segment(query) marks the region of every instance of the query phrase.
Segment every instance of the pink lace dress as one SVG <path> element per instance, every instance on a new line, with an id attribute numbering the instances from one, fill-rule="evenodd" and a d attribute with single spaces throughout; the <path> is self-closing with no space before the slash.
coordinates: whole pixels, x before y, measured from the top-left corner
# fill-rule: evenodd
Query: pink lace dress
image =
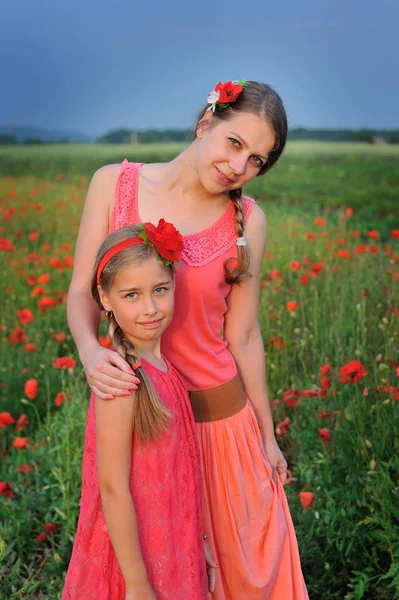
<path id="1" fill-rule="evenodd" d="M 140 447 L 137 439 L 133 439 L 130 486 L 135 508 L 140 545 L 149 580 L 158 600 L 205 600 L 207 596 L 206 568 L 202 535 L 199 456 L 194 423 L 186 390 L 177 372 L 167 360 L 168 372 L 159 370 L 143 359 L 143 366 L 160 396 L 173 415 L 171 430 L 145 448 Z M 75 541 L 61 600 L 125 600 L 125 583 L 107 529 L 101 503 L 96 460 L 95 409 L 95 400 L 92 396 L 88 413 L 84 450 L 82 476 L 82 492 L 79 518 Z"/>

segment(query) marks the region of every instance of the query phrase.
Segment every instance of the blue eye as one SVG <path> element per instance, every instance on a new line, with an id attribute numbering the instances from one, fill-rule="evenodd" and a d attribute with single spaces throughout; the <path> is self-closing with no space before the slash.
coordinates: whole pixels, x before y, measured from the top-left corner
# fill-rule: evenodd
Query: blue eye
<path id="1" fill-rule="evenodd" d="M 166 291 L 167 291 L 168 288 L 164 287 L 158 287 L 160 288 L 156 288 L 155 292 L 158 293 L 162 293 Z"/>
<path id="2" fill-rule="evenodd" d="M 259 157 L 255 156 L 252 157 L 256 165 L 256 166 L 261 167 L 263 166 L 263 162 Z"/>
<path id="3" fill-rule="evenodd" d="M 240 142 L 236 139 L 234 138 L 229 138 L 230 141 L 234 147 L 238 147 L 240 146 Z"/>
<path id="4" fill-rule="evenodd" d="M 132 299 L 135 299 L 137 296 L 138 295 L 137 292 L 132 292 L 128 294 L 127 293 L 126 298 Z"/>

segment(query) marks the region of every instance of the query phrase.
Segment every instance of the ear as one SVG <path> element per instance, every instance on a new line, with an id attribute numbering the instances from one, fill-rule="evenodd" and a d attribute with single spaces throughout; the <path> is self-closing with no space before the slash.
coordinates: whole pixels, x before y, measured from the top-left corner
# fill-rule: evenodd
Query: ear
<path id="1" fill-rule="evenodd" d="M 98 285 L 97 288 L 100 300 L 102 305 L 106 311 L 112 311 L 112 307 L 107 295 L 100 285 Z"/>
<path id="2" fill-rule="evenodd" d="M 199 122 L 196 129 L 196 135 L 197 137 L 201 137 L 205 131 L 209 128 L 213 119 L 213 115 L 212 111 L 207 110 L 204 115 Z"/>

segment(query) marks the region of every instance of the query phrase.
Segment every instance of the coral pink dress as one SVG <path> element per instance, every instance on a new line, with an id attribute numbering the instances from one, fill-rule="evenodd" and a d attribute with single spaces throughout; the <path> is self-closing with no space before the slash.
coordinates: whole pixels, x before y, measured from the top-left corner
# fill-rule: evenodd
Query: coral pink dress
<path id="1" fill-rule="evenodd" d="M 204 530 L 207 534 L 219 566 L 214 600 L 307 600 L 308 596 L 301 569 L 296 537 L 285 493 L 281 482 L 273 482 L 271 466 L 265 454 L 257 421 L 249 399 L 244 409 L 232 416 L 218 421 L 197 423 L 203 473 Z M 226 299 L 231 286 L 225 283 L 223 266 L 226 258 L 237 257 L 236 238 L 236 225 L 233 202 L 224 213 L 211 227 L 196 234 L 184 236 L 185 245 L 181 267 L 176 271 L 175 316 L 162 338 L 162 349 L 182 376 L 189 391 L 204 390 L 222 385 L 232 380 L 238 374 L 235 361 L 222 334 L 224 319 L 227 308 Z M 116 190 L 111 229 L 141 222 L 138 206 L 138 182 L 140 165 L 123 161 Z M 252 199 L 244 198 L 244 221 L 246 222 L 254 204 Z"/>
<path id="2" fill-rule="evenodd" d="M 163 401 L 173 414 L 171 430 L 144 448 L 133 438 L 130 485 L 135 508 L 140 545 L 149 580 L 158 600 L 207 600 L 206 567 L 202 535 L 201 484 L 199 454 L 195 428 L 187 393 L 181 379 L 167 360 L 168 372 L 162 372 L 146 361 L 142 360 L 143 367 Z M 101 502 L 96 460 L 95 411 L 95 399 L 92 394 L 87 421 L 83 461 L 81 506 L 75 542 L 61 600 L 125 600 L 125 583 L 108 533 Z"/>

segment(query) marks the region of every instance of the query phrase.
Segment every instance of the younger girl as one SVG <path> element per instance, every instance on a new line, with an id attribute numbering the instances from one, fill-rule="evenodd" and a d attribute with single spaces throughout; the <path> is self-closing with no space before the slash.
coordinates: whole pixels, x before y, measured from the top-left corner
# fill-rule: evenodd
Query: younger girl
<path id="1" fill-rule="evenodd" d="M 83 460 L 83 485 L 77 533 L 63 593 L 62 600 L 154 600 L 164 598 L 176 600 L 203 600 L 207 598 L 206 566 L 201 521 L 199 456 L 194 423 L 187 393 L 176 371 L 160 353 L 160 337 L 172 319 L 174 308 L 174 285 L 173 262 L 179 259 L 183 246 L 181 233 L 162 219 L 157 229 L 151 224 L 125 227 L 109 235 L 102 244 L 96 258 L 91 287 L 93 298 L 105 313 L 113 346 L 129 364 L 140 380 L 139 390 L 132 392 L 132 398 L 120 397 L 109 403 L 92 396 L 88 415 Z M 210 591 L 213 591 L 214 564 L 211 560 Z"/>

